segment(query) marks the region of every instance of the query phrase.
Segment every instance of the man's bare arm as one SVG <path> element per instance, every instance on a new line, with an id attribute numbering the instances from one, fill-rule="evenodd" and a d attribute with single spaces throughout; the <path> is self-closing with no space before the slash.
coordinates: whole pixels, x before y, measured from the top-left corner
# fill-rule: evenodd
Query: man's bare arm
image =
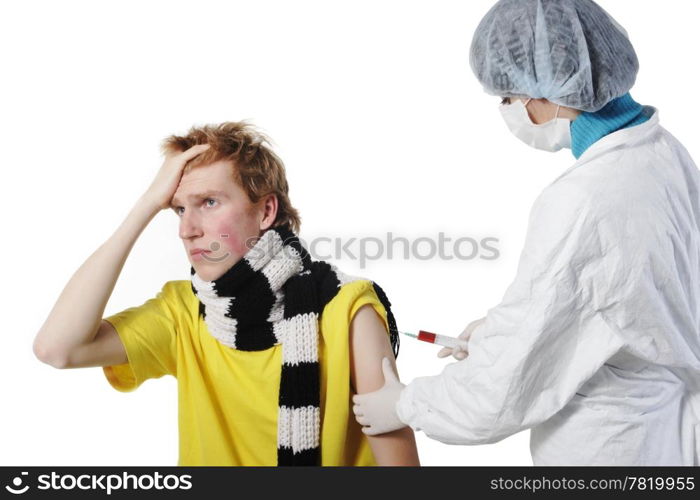
<path id="1" fill-rule="evenodd" d="M 350 332 L 351 354 L 351 384 L 357 394 L 361 394 L 376 391 L 384 385 L 384 378 L 381 367 L 381 361 L 383 357 L 390 358 L 395 372 L 396 368 L 385 324 L 370 305 L 365 305 L 357 311 L 351 323 Z M 410 426 L 396 431 L 376 436 L 367 436 L 378 465 L 400 465 L 411 466 L 420 465 L 413 432 Z"/>
<path id="2" fill-rule="evenodd" d="M 149 189 L 142 195 L 113 235 L 88 258 L 72 276 L 34 340 L 33 349 L 36 356 L 43 362 L 58 368 L 66 368 L 71 366 L 97 366 L 98 361 L 106 366 L 117 360 L 126 360 L 124 349 L 113 328 L 102 320 L 105 307 L 132 247 L 146 226 L 161 209 L 167 208 L 178 185 L 186 162 L 206 149 L 207 144 L 193 147 L 182 153 L 167 157 Z"/>

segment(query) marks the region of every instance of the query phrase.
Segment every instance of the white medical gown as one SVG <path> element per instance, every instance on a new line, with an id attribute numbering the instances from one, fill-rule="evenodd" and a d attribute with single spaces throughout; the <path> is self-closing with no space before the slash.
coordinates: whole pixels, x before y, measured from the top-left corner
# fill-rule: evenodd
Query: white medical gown
<path id="1" fill-rule="evenodd" d="M 652 118 L 643 124 L 608 135 L 590 147 L 574 165 L 542 192 L 533 207 L 516 277 L 499 305 L 489 310 L 484 324 L 475 330 L 469 343 L 470 357 L 447 366 L 441 375 L 416 378 L 403 392 L 397 407 L 401 420 L 430 437 L 449 444 L 480 444 L 494 442 L 531 427 L 531 451 L 535 465 L 699 465 L 700 443 L 700 174 L 687 152 L 675 138 L 659 125 L 656 109 L 646 107 Z"/>

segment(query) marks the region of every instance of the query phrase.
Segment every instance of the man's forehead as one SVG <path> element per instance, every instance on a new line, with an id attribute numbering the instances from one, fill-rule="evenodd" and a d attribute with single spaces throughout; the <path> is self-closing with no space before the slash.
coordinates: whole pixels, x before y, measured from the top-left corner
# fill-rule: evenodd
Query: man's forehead
<path id="1" fill-rule="evenodd" d="M 178 187 L 173 197 L 171 204 L 185 200 L 195 199 L 213 195 L 225 196 L 229 194 L 230 190 L 235 187 L 235 182 L 232 175 L 232 163 L 227 160 L 220 160 L 204 165 L 198 165 L 190 169 L 186 168 L 183 174 Z"/>

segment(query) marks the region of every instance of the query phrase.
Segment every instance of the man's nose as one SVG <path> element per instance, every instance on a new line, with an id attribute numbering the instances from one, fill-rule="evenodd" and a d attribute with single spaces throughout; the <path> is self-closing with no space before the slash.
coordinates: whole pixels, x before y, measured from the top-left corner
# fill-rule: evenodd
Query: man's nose
<path id="1" fill-rule="evenodd" d="M 184 213 L 181 218 L 179 229 L 179 235 L 181 239 L 189 239 L 202 236 L 201 220 L 195 215 Z"/>

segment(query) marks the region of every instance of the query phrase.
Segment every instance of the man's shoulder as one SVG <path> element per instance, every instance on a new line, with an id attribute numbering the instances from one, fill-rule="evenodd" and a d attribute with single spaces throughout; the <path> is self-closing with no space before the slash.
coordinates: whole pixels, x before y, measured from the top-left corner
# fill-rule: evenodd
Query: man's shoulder
<path id="1" fill-rule="evenodd" d="M 350 278 L 349 280 L 341 283 L 338 291 L 331 301 L 331 302 L 336 301 L 343 303 L 351 303 L 361 296 L 368 293 L 375 294 L 372 280 L 364 278 Z"/>
<path id="2" fill-rule="evenodd" d="M 363 278 L 356 278 L 341 283 L 337 292 L 333 298 L 323 308 L 322 315 L 336 319 L 345 318 L 347 322 L 361 306 L 368 304 L 374 304 L 383 307 L 375 289 L 373 281 Z"/>

